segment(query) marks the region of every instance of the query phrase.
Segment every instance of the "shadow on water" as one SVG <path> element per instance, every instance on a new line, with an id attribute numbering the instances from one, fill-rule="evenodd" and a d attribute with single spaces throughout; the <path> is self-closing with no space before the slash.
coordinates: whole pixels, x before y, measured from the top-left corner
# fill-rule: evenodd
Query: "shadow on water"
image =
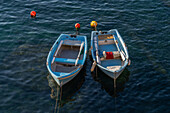
<path id="1" fill-rule="evenodd" d="M 119 93 L 119 92 L 123 92 L 123 91 L 125 87 L 125 83 L 129 80 L 130 73 L 131 72 L 127 70 L 129 69 L 125 68 L 125 69 L 122 73 L 116 80 L 116 90 L 114 87 L 114 80 L 107 75 L 98 68 L 97 69 L 97 76 L 96 73 L 96 69 L 92 74 L 93 79 L 98 82 L 102 85 L 101 89 L 104 89 L 109 95 L 113 97 L 117 97 Z"/>
<path id="2" fill-rule="evenodd" d="M 64 86 L 60 87 L 54 80 L 50 74 L 47 77 L 49 84 L 49 85 L 51 88 L 51 98 L 56 100 L 56 104 L 59 104 L 56 106 L 60 107 L 65 106 L 63 105 L 71 101 L 73 101 L 75 100 L 71 98 L 81 87 L 83 84 L 85 80 L 85 75 L 86 75 L 85 71 L 85 67 L 83 67 L 81 71 L 80 70 L 79 74 L 66 84 Z"/>

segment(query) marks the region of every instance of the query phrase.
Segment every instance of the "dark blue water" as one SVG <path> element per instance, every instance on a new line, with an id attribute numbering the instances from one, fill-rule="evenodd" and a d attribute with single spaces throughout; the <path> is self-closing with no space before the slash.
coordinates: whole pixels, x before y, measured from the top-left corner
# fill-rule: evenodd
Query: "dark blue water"
<path id="1" fill-rule="evenodd" d="M 170 4 L 169 0 L 111 0 L 107 1 L 103 0 L 97 1 L 78 0 L 68 1 L 50 0 L 46 1 L 40 0 L 1 0 L 0 3 L 0 113 L 51 113 L 55 112 L 66 113 L 162 113 L 170 113 L 170 56 Z M 99 70 L 95 73 L 91 74 L 90 70 L 92 62 L 88 56 L 85 67 L 79 75 L 60 90 L 49 75 L 45 64 L 48 53 L 51 47 L 57 38 L 62 33 L 75 33 L 74 23 L 80 22 L 81 26 L 80 33 L 88 37 L 88 47 L 90 47 L 90 35 L 91 31 L 90 22 L 94 20 L 98 22 L 97 30 L 108 30 L 117 28 L 127 45 L 129 52 L 130 58 L 132 62 L 131 66 L 126 68 L 126 69 L 117 81 L 117 88 L 115 93 L 113 84 L 113 80 L 109 78 Z M 37 13 L 36 18 L 30 18 L 30 12 L 34 9 Z M 57 91 L 63 92 L 58 94 L 62 96 L 57 96 Z"/>

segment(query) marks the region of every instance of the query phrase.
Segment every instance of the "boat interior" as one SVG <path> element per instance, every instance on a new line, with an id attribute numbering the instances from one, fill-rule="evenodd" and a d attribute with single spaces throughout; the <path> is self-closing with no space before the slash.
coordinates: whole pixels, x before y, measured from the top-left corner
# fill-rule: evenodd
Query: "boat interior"
<path id="1" fill-rule="evenodd" d="M 123 66 L 125 62 L 122 58 L 120 54 L 120 50 L 119 52 L 117 45 L 115 45 L 119 43 L 113 38 L 115 38 L 114 35 L 111 34 L 107 35 L 109 34 L 105 34 L 103 35 L 98 35 L 98 46 L 100 61 L 102 66 L 110 70 L 115 71 L 120 69 L 121 67 L 122 66 Z M 116 58 L 110 59 L 108 59 L 104 58 L 103 53 L 104 52 L 118 52 L 119 54 Z"/>
<path id="2" fill-rule="evenodd" d="M 82 54 L 84 50 L 84 47 L 83 47 L 79 58 L 78 63 L 79 64 L 75 65 L 76 60 L 80 51 L 81 43 L 81 41 L 73 41 L 69 40 L 65 40 L 62 42 L 63 41 L 59 42 L 62 43 L 61 46 L 58 47 L 54 54 L 53 59 L 55 61 L 52 61 L 51 66 L 52 71 L 57 72 L 69 73 L 78 68 L 80 64 L 83 59 L 83 54 Z"/>

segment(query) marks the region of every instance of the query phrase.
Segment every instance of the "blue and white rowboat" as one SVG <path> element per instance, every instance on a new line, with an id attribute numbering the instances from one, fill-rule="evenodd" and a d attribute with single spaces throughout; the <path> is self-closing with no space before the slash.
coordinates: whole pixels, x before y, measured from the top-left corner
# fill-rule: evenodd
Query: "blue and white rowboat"
<path id="1" fill-rule="evenodd" d="M 50 50 L 50 51 L 47 58 L 47 68 L 49 72 L 59 86 L 62 86 L 71 80 L 79 73 L 82 68 L 84 64 L 86 59 L 87 49 L 87 40 L 86 36 L 76 35 L 61 34 L 54 44 Z"/>
<path id="2" fill-rule="evenodd" d="M 119 76 L 123 71 L 128 64 L 130 60 L 129 59 L 128 51 L 126 46 L 122 38 L 116 29 L 112 29 L 112 30 L 102 32 L 100 31 L 92 31 L 91 36 L 91 51 L 92 57 L 94 62 L 91 71 L 93 71 L 96 64 L 105 74 L 114 79 L 118 78 Z M 110 55 L 109 57 L 110 52 L 112 55 L 111 59 L 110 57 L 109 59 Z M 109 54 L 106 54 L 107 53 Z"/>

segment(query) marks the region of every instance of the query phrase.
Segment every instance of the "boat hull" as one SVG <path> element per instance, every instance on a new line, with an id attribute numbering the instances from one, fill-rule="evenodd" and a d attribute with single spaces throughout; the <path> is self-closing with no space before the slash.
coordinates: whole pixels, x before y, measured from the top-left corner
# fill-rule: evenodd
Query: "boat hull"
<path id="1" fill-rule="evenodd" d="M 46 61 L 47 68 L 50 74 L 60 87 L 72 80 L 80 71 L 82 68 L 85 62 L 87 53 L 87 40 L 86 36 L 76 35 L 61 34 L 54 44 L 50 50 L 50 51 L 47 58 L 47 63 Z"/>
<path id="2" fill-rule="evenodd" d="M 60 87 L 61 87 L 70 81 L 79 73 L 82 68 L 80 68 L 80 70 L 75 73 L 67 75 L 67 77 L 63 78 L 58 78 L 55 74 L 51 73 L 50 74 Z"/>
<path id="3" fill-rule="evenodd" d="M 112 30 L 102 32 L 100 31 L 92 31 L 91 36 L 91 53 L 93 60 L 93 61 L 97 63 L 97 67 L 107 75 L 111 78 L 114 79 L 118 78 L 120 74 L 124 71 L 125 67 L 127 66 L 129 61 L 129 57 L 128 53 L 127 48 L 122 38 L 116 29 L 112 29 Z M 114 59 L 106 59 L 106 57 L 104 58 L 103 52 L 114 52 L 125 53 L 121 56 L 120 54 L 120 59 L 118 58 L 119 59 L 112 58 Z M 100 55 L 101 54 L 103 55 Z M 104 60 L 101 60 L 102 59 Z M 110 69 L 111 68 L 113 69 Z"/>
<path id="4" fill-rule="evenodd" d="M 99 67 L 101 71 L 102 71 L 108 76 L 113 79 L 117 78 L 116 79 L 120 76 L 119 75 L 125 70 L 123 69 L 118 72 L 113 72 L 106 70 L 102 68 L 100 68 L 102 67 L 97 65 L 98 69 Z"/>

